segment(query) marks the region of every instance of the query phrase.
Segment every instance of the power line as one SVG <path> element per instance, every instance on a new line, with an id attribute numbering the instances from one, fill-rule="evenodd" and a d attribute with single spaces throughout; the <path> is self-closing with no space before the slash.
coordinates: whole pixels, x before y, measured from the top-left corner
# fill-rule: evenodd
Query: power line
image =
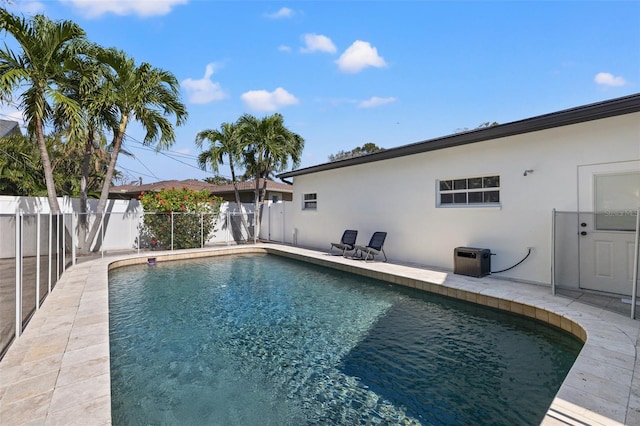
<path id="1" fill-rule="evenodd" d="M 146 145 L 142 142 L 133 137 L 126 133 L 125 134 L 127 140 L 132 141 L 140 145 L 141 146 L 132 146 L 132 148 L 140 149 L 148 151 L 151 151 L 164 156 L 172 160 L 197 170 L 201 172 L 204 172 L 213 176 L 221 176 L 230 179 L 230 176 L 215 173 L 210 171 L 204 170 L 186 162 L 176 157 L 180 156 L 189 159 L 197 160 L 198 157 L 191 155 L 169 150 L 165 151 L 158 151 Z M 171 155 L 167 153 L 168 151 Z"/>
<path id="2" fill-rule="evenodd" d="M 158 177 L 154 175 L 150 175 L 133 170 L 125 167 L 120 166 L 119 169 L 121 169 L 131 174 L 131 176 L 143 176 L 156 179 L 160 179 Z"/>

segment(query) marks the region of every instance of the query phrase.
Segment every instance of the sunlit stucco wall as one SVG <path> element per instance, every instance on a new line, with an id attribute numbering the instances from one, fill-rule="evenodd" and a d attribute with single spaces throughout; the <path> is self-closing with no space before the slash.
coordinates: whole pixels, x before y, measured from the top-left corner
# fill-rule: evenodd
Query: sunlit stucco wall
<path id="1" fill-rule="evenodd" d="M 532 254 L 524 263 L 500 276 L 540 283 L 551 283 L 552 210 L 577 211 L 578 165 L 640 160 L 640 112 L 625 115 L 381 161 L 298 176 L 294 177 L 293 220 L 298 245 L 329 250 L 330 242 L 339 240 L 344 229 L 359 230 L 358 244 L 367 244 L 372 233 L 379 230 L 389 232 L 384 249 L 391 260 L 450 269 L 454 267 L 454 248 L 462 246 L 492 249 L 492 270 L 504 269 L 516 263 L 526 255 L 528 247 L 533 247 Z M 437 180 L 500 175 L 500 207 L 437 208 Z M 307 193 L 317 193 L 317 206 L 315 210 L 303 209 L 303 195 Z M 525 177 L 524 170 L 534 170 Z"/>

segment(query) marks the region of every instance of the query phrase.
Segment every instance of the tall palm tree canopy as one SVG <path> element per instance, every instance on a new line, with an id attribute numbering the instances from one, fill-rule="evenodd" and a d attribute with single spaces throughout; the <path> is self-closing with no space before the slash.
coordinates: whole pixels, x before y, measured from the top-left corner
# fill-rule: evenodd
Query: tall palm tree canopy
<path id="1" fill-rule="evenodd" d="M 160 150 L 171 146 L 175 140 L 175 133 L 172 123 L 167 117 L 174 116 L 176 125 L 183 125 L 188 116 L 186 106 L 181 102 L 179 94 L 180 88 L 177 78 L 170 72 L 153 66 L 148 63 L 142 63 L 137 67 L 133 58 L 128 58 L 124 52 L 113 49 L 104 49 L 97 59 L 110 66 L 113 71 L 108 77 L 108 93 L 112 95 L 111 101 L 118 112 L 120 120 L 113 133 L 124 132 L 130 120 L 134 119 L 140 122 L 145 130 L 146 134 L 143 142 L 149 145 L 157 142 L 156 149 Z"/>
<path id="2" fill-rule="evenodd" d="M 292 167 L 297 167 L 300 163 L 305 140 L 299 135 L 289 130 L 284 124 L 284 117 L 277 113 L 260 119 L 248 114 L 243 115 L 238 121 L 241 131 L 241 135 L 245 149 L 245 162 L 248 172 L 257 178 L 267 178 L 274 172 L 282 171 L 289 167 L 289 159 L 292 163 Z"/>
<path id="3" fill-rule="evenodd" d="M 14 90 L 26 85 L 26 89 L 20 96 L 20 104 L 32 133 L 36 118 L 46 121 L 51 118 L 52 110 L 51 101 L 58 103 L 67 103 L 77 111 L 77 103 L 63 95 L 59 89 L 59 83 L 64 79 L 66 70 L 65 63 L 78 54 L 85 45 L 86 37 L 85 31 L 72 21 L 53 22 L 43 15 L 36 15 L 30 20 L 10 14 L 5 9 L 0 9 L 0 29 L 12 35 L 20 45 L 21 51 L 17 54 L 6 47 L 0 50 L 0 91 L 3 99 L 11 99 Z"/>
<path id="4" fill-rule="evenodd" d="M 78 54 L 86 44 L 86 34 L 79 26 L 71 21 L 54 22 L 42 15 L 37 15 L 29 20 L 13 15 L 0 7 L 0 30 L 12 35 L 19 44 L 21 51 L 17 54 L 5 46 L 0 51 L 0 97 L 4 100 L 11 100 L 16 89 L 25 89 L 19 96 L 20 102 L 19 107 L 23 110 L 29 132 L 36 137 L 43 167 L 49 202 L 52 212 L 56 213 L 60 212 L 57 199 L 51 164 L 45 143 L 44 126 L 51 119 L 53 108 L 51 103 L 65 106 L 64 110 L 69 113 L 68 119 L 72 121 L 78 116 L 79 108 L 76 101 L 67 97 L 59 88 L 60 82 L 64 79 L 66 62 Z"/>
<path id="5" fill-rule="evenodd" d="M 219 172 L 219 165 L 224 164 L 224 157 L 228 156 L 232 173 L 234 175 L 234 166 L 239 160 L 242 152 L 242 148 L 238 126 L 232 123 L 222 123 L 220 129 L 207 129 L 199 132 L 196 136 L 195 144 L 198 148 L 202 148 L 204 141 L 209 141 L 209 149 L 202 151 L 198 157 L 198 165 L 205 171 L 207 164 L 211 165 L 213 171 Z"/>

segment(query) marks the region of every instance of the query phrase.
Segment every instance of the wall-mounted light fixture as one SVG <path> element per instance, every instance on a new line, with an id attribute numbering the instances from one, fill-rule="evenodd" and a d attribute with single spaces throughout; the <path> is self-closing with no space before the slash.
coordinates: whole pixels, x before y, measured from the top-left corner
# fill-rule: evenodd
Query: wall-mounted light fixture
<path id="1" fill-rule="evenodd" d="M 528 176 L 528 175 L 533 173 L 535 171 L 532 169 L 527 169 L 529 170 L 525 170 L 523 174 L 523 176 Z"/>

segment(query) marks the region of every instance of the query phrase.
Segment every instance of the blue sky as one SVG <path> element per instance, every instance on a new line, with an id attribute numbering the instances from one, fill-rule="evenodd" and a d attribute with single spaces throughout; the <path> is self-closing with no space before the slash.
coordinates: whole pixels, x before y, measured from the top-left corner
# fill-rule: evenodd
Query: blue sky
<path id="1" fill-rule="evenodd" d="M 45 13 L 50 19 L 71 19 L 85 29 L 89 39 L 104 46 L 122 49 L 135 59 L 172 72 L 181 83 L 181 95 L 190 115 L 186 124 L 176 129 L 177 139 L 171 150 L 160 155 L 140 145 L 144 135 L 139 127 L 130 125 L 125 146 L 136 158 L 119 157 L 118 168 L 131 180 L 202 179 L 213 174 L 198 169 L 195 158 L 200 151 L 193 143 L 197 132 L 237 120 L 245 112 L 259 117 L 277 112 L 284 116 L 286 126 L 306 139 L 301 168 L 326 162 L 330 154 L 372 142 L 385 149 L 445 135 L 489 121 L 503 123 L 640 92 L 640 2 L 526 1 L 301 1 L 293 2 L 177 0 L 54 0 L 37 2 L 15 0 L 6 8 L 21 14 Z M 1 105 L 0 117 L 18 114 L 8 105 Z M 220 174 L 228 176 L 228 169 L 223 166 Z"/>

